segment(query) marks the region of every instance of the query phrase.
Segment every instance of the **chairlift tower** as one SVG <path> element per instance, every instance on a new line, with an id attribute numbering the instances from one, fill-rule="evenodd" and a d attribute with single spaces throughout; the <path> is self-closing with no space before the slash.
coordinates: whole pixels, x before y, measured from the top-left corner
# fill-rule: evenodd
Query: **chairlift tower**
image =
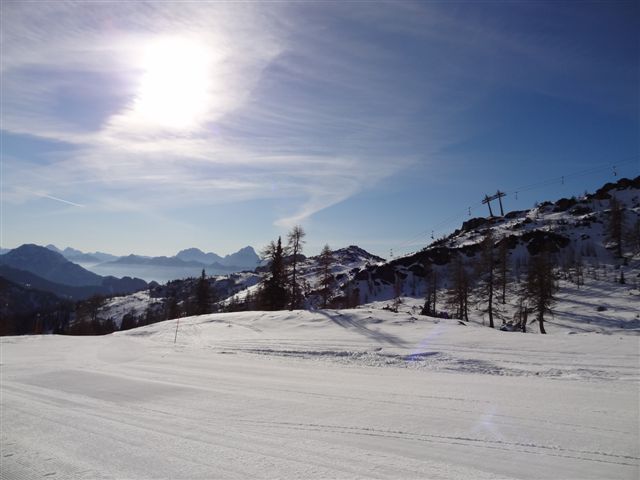
<path id="1" fill-rule="evenodd" d="M 491 201 L 496 199 L 499 201 L 500 211 L 501 216 L 504 216 L 503 207 L 501 200 L 502 197 L 506 196 L 506 193 L 502 192 L 498 190 L 495 194 L 491 196 L 485 195 L 485 197 L 482 201 L 483 204 L 487 204 L 489 209 L 490 215 L 490 217 L 494 217 L 491 206 Z"/>

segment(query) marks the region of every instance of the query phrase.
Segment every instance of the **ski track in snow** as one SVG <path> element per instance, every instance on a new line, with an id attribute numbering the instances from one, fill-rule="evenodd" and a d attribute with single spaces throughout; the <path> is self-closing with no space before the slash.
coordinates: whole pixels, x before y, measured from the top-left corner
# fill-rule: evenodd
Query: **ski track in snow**
<path id="1" fill-rule="evenodd" d="M 0 475 L 3 479 L 182 478 L 367 478 L 493 479 L 516 478 L 636 479 L 640 473 L 638 391 L 639 337 L 589 334 L 547 336 L 504 333 L 455 321 L 412 320 L 405 314 L 356 310 L 324 313 L 298 312 L 221 314 L 181 319 L 177 341 L 174 345 L 175 320 L 102 337 L 8 337 L 1 339 L 1 436 Z"/>

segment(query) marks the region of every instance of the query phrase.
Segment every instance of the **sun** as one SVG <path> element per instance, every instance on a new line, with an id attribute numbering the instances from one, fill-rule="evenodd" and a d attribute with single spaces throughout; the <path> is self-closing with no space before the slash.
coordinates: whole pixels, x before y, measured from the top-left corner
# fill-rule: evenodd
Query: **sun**
<path id="1" fill-rule="evenodd" d="M 142 68 L 143 72 L 134 106 L 134 112 L 142 118 L 144 123 L 170 129 L 184 130 L 192 128 L 204 120 L 210 100 L 211 74 L 211 62 L 210 53 L 203 45 L 191 40 L 176 38 L 166 38 L 149 44 L 142 57 Z"/>

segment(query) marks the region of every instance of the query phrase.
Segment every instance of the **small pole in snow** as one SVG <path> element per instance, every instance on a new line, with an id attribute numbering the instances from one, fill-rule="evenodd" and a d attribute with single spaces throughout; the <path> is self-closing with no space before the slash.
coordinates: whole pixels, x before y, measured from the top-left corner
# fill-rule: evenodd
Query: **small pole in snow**
<path id="1" fill-rule="evenodd" d="M 175 344 L 177 340 L 177 336 L 179 323 L 179 319 L 178 317 L 176 324 L 176 329 L 174 339 L 174 344 Z"/>

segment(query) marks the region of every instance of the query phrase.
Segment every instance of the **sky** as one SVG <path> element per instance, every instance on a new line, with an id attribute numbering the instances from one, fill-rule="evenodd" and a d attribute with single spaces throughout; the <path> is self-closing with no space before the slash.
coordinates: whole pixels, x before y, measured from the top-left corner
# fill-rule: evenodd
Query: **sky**
<path id="1" fill-rule="evenodd" d="M 316 254 L 327 242 L 333 249 L 355 244 L 386 258 L 418 250 L 471 216 L 487 216 L 483 195 L 503 190 L 505 210 L 530 208 L 534 202 L 578 195 L 621 177 L 640 175 L 640 8 L 638 2 L 399 2 L 10 2 L 0 2 L 1 36 L 0 54 L 1 246 L 9 249 L 28 242 L 119 254 L 171 255 L 189 246 L 226 255 L 250 244 L 258 250 L 299 223 L 307 231 L 306 254 Z"/>

